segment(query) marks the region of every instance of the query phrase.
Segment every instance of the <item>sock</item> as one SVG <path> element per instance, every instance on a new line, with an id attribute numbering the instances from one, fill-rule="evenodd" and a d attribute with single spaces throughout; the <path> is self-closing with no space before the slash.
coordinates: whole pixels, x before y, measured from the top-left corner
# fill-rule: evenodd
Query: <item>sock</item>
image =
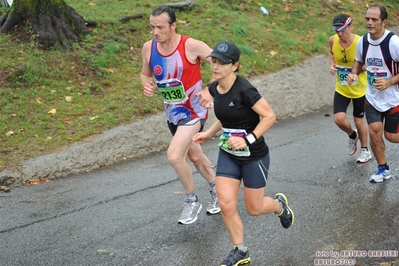
<path id="1" fill-rule="evenodd" d="M 245 243 L 243 243 L 235 245 L 238 249 L 246 252 L 246 248 L 244 244 Z"/>
<path id="2" fill-rule="evenodd" d="M 351 139 L 355 139 L 357 136 L 356 132 L 354 130 L 353 133 L 348 137 Z"/>
<path id="3" fill-rule="evenodd" d="M 382 165 L 378 165 L 378 167 L 385 167 L 386 170 L 389 170 L 389 165 L 388 167 L 387 163 L 386 163 Z"/>
<path id="4" fill-rule="evenodd" d="M 216 185 L 214 180 L 213 182 L 209 183 L 209 184 L 211 188 L 212 192 L 216 194 Z"/>
<path id="5" fill-rule="evenodd" d="M 368 151 L 367 145 L 366 147 L 362 147 L 360 148 Z"/>
<path id="6" fill-rule="evenodd" d="M 197 197 L 193 191 L 192 193 L 186 194 L 186 196 L 185 201 L 188 202 L 196 202 L 198 200 Z"/>
<path id="7" fill-rule="evenodd" d="M 278 202 L 280 207 L 279 206 L 279 211 L 275 213 L 278 215 L 281 215 L 283 210 L 283 207 L 281 202 L 277 201 Z"/>

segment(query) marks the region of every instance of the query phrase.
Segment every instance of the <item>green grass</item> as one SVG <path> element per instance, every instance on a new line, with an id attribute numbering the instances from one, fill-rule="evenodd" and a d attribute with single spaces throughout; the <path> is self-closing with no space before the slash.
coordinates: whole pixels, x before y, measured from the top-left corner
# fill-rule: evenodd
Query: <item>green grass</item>
<path id="1" fill-rule="evenodd" d="M 80 46 L 76 44 L 72 52 L 63 53 L 54 49 L 47 51 L 39 49 L 33 41 L 24 34 L 0 35 L 0 171 L 6 168 L 12 168 L 22 161 L 61 149 L 68 145 L 120 125 L 132 123 L 163 110 L 161 97 L 147 98 L 143 96 L 139 77 L 141 70 L 141 49 L 143 42 L 152 38 L 149 23 L 149 13 L 165 1 L 130 1 L 108 0 L 86 1 L 70 0 L 66 3 L 73 7 L 86 19 L 98 22 L 98 26 L 92 30 Z M 350 0 L 288 0 L 259 2 L 246 0 L 212 1 L 197 0 L 197 8 L 189 11 L 176 10 L 179 32 L 204 41 L 212 47 L 219 41 L 228 40 L 236 43 L 242 51 L 240 74 L 250 79 L 292 66 L 319 54 L 328 54 L 327 38 L 331 35 L 331 24 L 333 17 L 341 13 L 347 13 L 354 18 L 355 32 L 365 34 L 364 15 L 367 4 L 379 3 L 386 6 L 389 14 L 388 27 L 399 25 L 399 3 L 395 0 L 368 1 Z M 121 17 L 135 14 L 146 14 L 143 18 L 120 22 Z M 209 67 L 205 64 L 202 72 L 205 82 L 210 78 Z M 262 4 L 271 12 L 269 16 L 264 15 L 259 9 Z M 56 112 L 53 116 L 47 112 L 56 108 Z M 72 97 L 72 101 L 67 101 L 66 96 Z"/>

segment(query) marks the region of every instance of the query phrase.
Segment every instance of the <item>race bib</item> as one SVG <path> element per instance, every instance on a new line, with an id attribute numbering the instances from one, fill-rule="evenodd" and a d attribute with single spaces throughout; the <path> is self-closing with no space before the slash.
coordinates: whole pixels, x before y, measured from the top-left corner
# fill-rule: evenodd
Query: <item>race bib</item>
<path id="1" fill-rule="evenodd" d="M 337 71 L 337 75 L 339 79 L 341 84 L 344 85 L 348 85 L 347 81 L 346 80 L 348 75 L 351 74 L 352 68 L 350 67 L 348 67 L 336 65 Z M 351 85 L 353 85 L 357 84 L 358 80 L 357 78 Z"/>
<path id="2" fill-rule="evenodd" d="M 220 137 L 220 141 L 218 145 L 220 148 L 229 153 L 234 155 L 235 156 L 246 157 L 250 156 L 250 152 L 249 147 L 247 147 L 243 149 L 236 150 L 230 147 L 227 143 L 228 139 L 232 136 L 244 137 L 247 135 L 246 130 L 238 129 L 233 129 L 223 128 L 222 126 L 222 133 Z"/>
<path id="3" fill-rule="evenodd" d="M 370 88 L 374 88 L 375 90 L 375 83 L 377 78 L 387 78 L 388 74 L 387 72 L 378 68 L 374 67 L 369 67 L 371 68 L 367 68 L 367 78 L 368 84 Z"/>
<path id="4" fill-rule="evenodd" d="M 177 104 L 184 103 L 188 98 L 185 92 L 183 84 L 180 80 L 176 79 L 169 79 L 167 80 L 159 81 L 156 83 L 159 91 L 165 103 L 170 104 Z"/>

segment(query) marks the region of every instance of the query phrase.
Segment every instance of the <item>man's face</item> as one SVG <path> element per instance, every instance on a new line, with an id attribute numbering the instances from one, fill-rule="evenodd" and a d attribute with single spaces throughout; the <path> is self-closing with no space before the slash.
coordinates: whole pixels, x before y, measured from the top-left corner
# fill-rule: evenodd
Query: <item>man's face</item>
<path id="1" fill-rule="evenodd" d="M 338 31 L 336 32 L 339 37 L 341 41 L 345 42 L 345 41 L 350 39 L 352 29 L 353 25 L 351 24 L 343 31 Z"/>
<path id="2" fill-rule="evenodd" d="M 380 10 L 377 8 L 370 8 L 372 9 L 368 9 L 365 16 L 365 20 L 368 32 L 370 33 L 370 35 L 378 37 L 378 38 L 382 36 L 385 31 L 385 28 L 386 20 L 382 21 L 380 17 Z"/>
<path id="3" fill-rule="evenodd" d="M 170 39 L 171 33 L 175 32 L 176 24 L 176 23 L 169 24 L 169 16 L 165 13 L 163 13 L 158 16 L 150 16 L 150 23 L 152 31 L 152 32 L 157 41 L 162 43 Z"/>

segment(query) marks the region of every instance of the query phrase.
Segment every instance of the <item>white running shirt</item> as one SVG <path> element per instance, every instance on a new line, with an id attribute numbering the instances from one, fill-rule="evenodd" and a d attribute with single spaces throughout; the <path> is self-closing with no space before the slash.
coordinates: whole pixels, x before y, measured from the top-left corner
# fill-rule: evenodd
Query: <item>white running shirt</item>
<path id="1" fill-rule="evenodd" d="M 379 40 L 373 40 L 369 38 L 369 34 L 363 36 L 357 41 L 356 57 L 356 61 L 364 63 L 367 68 L 367 81 L 366 99 L 374 108 L 381 112 L 384 112 L 394 107 L 399 105 L 399 86 L 396 84 L 383 91 L 379 91 L 371 84 L 375 77 L 381 77 L 389 79 L 393 76 L 386 64 L 381 51 L 380 44 L 385 38 L 390 31 L 386 30 L 384 34 Z M 393 61 L 399 62 L 399 37 L 395 35 L 390 38 L 389 47 L 390 53 Z M 367 62 L 363 62 L 362 52 L 363 54 L 363 38 L 368 37 L 369 46 L 365 60 Z"/>

